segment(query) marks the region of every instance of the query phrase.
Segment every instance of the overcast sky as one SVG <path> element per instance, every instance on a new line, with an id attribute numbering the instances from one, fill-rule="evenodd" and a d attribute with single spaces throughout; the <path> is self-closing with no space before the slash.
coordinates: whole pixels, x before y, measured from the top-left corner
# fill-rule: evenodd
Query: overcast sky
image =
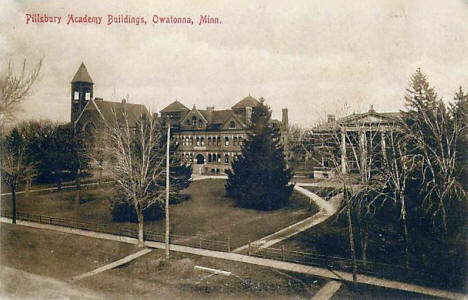
<path id="1" fill-rule="evenodd" d="M 430 1 L 426 0 L 356 1 L 154 1 L 14 1 L 2 0 L 0 6 L 0 47 L 2 71 L 9 58 L 18 65 L 26 57 L 30 64 L 45 56 L 41 80 L 35 87 L 33 95 L 25 101 L 18 119 L 51 119 L 66 122 L 70 117 L 70 82 L 81 62 L 85 63 L 94 82 L 94 96 L 110 100 L 118 100 L 128 96 L 130 102 L 143 104 L 157 112 L 176 99 L 191 108 L 194 103 L 200 108 L 213 105 L 218 109 L 226 109 L 249 94 L 255 97 L 263 96 L 272 108 L 275 117 L 280 118 L 282 108 L 288 108 L 290 122 L 310 126 L 330 113 L 342 113 L 345 105 L 349 108 L 348 113 L 368 110 L 372 103 L 377 111 L 396 111 L 403 107 L 403 96 L 410 76 L 419 66 L 429 77 L 430 82 L 444 99 L 449 100 L 460 85 L 468 89 L 468 0 Z M 108 14 L 125 14 L 144 17 L 148 22 L 147 26 L 123 25 L 65 24 L 68 14 L 107 17 Z M 154 13 L 160 16 L 192 17 L 195 25 L 165 24 L 151 24 Z M 62 17 L 62 24 L 26 24 L 25 13 Z M 221 18 L 222 24 L 197 26 L 200 14 Z"/>

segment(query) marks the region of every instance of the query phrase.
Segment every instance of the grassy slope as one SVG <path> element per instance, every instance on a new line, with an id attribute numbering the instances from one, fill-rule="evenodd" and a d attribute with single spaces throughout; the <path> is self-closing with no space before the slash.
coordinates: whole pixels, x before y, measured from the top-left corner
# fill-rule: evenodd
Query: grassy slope
<path id="1" fill-rule="evenodd" d="M 290 206 L 276 211 L 264 212 L 235 207 L 231 199 L 225 197 L 224 180 L 204 180 L 193 182 L 184 193 L 190 194 L 191 200 L 171 206 L 171 234 L 191 236 L 201 236 L 206 239 L 225 240 L 230 236 L 232 243 L 232 248 L 246 244 L 249 240 L 253 241 L 312 215 L 317 211 L 316 207 L 309 209 L 309 200 L 294 191 Z M 109 208 L 109 202 L 111 195 L 108 188 L 103 188 L 85 190 L 82 195 L 91 201 L 81 204 L 76 204 L 74 200 L 75 192 L 68 190 L 57 192 L 37 194 L 31 194 L 28 199 L 23 195 L 18 195 L 18 211 L 25 213 L 31 213 L 66 218 L 73 218 L 82 220 L 86 222 L 104 222 L 116 227 L 130 225 L 128 224 L 115 224 L 112 220 Z M 160 233 L 164 232 L 164 220 L 145 223 L 145 229 Z M 10 209 L 9 196 L 2 198 L 2 208 Z"/>
<path id="2" fill-rule="evenodd" d="M 68 234 L 30 228 L 22 226 L 16 226 L 2 223 L 0 226 L 0 240 L 1 244 L 0 259 L 0 264 L 13 268 L 20 269 L 31 273 L 45 275 L 49 277 L 65 280 L 85 272 L 89 271 L 123 257 L 135 251 L 135 247 L 133 245 L 110 241 L 100 240 Z"/>
<path id="3" fill-rule="evenodd" d="M 46 278 L 43 276 L 66 280 L 74 276 L 91 270 L 124 256 L 134 250 L 134 246 L 114 242 L 7 224 L 0 224 L 0 230 L 2 246 L 0 265 L 23 270 L 42 276 L 34 276 L 12 270 L 0 274 L 9 278 L 0 289 L 0 293 L 18 297 L 31 295 L 46 298 L 50 295 L 66 295 L 76 300 L 76 291 L 96 291 L 98 295 L 111 299 L 128 299 L 132 297 L 143 298 L 171 299 L 202 298 L 209 297 L 213 299 L 226 298 L 237 299 L 251 298 L 286 299 L 309 298 L 324 282 L 311 277 L 300 279 L 303 283 L 285 274 L 268 268 L 192 255 L 173 253 L 169 263 L 160 259 L 163 255 L 163 250 L 156 250 L 123 266 L 74 283 L 70 285 Z M 237 276 L 216 276 L 206 277 L 209 273 L 193 269 L 195 265 L 220 269 L 234 273 Z"/>

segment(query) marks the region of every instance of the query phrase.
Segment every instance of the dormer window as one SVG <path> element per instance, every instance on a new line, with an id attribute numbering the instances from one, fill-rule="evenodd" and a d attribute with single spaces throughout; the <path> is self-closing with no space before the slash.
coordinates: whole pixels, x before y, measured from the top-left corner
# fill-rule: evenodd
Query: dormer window
<path id="1" fill-rule="evenodd" d="M 72 98 L 76 101 L 80 100 L 79 99 L 79 93 L 80 92 L 76 91 L 74 93 L 74 98 Z"/>
<path id="2" fill-rule="evenodd" d="M 86 92 L 85 95 L 85 100 L 88 101 L 89 101 L 91 96 L 89 95 L 91 95 L 90 92 Z"/>
<path id="3" fill-rule="evenodd" d="M 194 115 L 192 118 L 192 127 L 196 127 L 197 119 Z"/>
<path id="4" fill-rule="evenodd" d="M 236 125 L 234 121 L 231 121 L 229 124 L 229 128 L 233 129 L 234 127 L 235 129 Z"/>

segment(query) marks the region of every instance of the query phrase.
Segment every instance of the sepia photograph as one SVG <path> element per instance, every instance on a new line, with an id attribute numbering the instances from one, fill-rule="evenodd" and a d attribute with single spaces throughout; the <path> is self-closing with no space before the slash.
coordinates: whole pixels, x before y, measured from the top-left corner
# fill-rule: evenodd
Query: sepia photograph
<path id="1" fill-rule="evenodd" d="M 468 0 L 391 0 L 326 1 L 126 0 L 1 0 L 0 13 L 0 299 L 332 299 L 468 299 Z"/>

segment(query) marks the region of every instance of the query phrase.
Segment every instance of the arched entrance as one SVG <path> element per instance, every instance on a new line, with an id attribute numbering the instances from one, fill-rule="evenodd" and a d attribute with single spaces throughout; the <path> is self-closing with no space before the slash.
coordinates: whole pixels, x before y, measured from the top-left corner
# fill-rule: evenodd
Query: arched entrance
<path id="1" fill-rule="evenodd" d="M 203 155 L 201 154 L 199 154 L 196 156 L 197 164 L 204 164 L 205 160 Z"/>

